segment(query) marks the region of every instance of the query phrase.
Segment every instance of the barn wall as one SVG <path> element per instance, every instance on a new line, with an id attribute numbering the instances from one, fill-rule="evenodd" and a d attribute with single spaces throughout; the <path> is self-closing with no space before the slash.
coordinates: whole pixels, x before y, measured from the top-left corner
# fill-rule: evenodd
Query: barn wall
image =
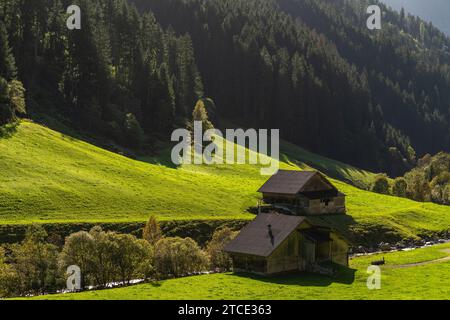
<path id="1" fill-rule="evenodd" d="M 297 231 L 294 231 L 272 254 L 267 260 L 267 273 L 269 274 L 285 272 L 296 270 L 298 270 L 299 262 L 299 236 Z"/>
<path id="2" fill-rule="evenodd" d="M 345 195 L 340 195 L 336 197 L 335 196 L 334 201 L 336 209 L 336 213 L 340 213 L 345 214 L 346 212 L 346 206 Z"/>
<path id="3" fill-rule="evenodd" d="M 277 200 L 291 201 L 295 201 L 297 197 L 296 195 L 285 194 L 271 193 L 263 193 L 263 199 L 272 200 L 272 199 Z"/>
<path id="4" fill-rule="evenodd" d="M 309 207 L 306 211 L 307 214 L 313 215 L 318 214 L 316 215 L 325 214 L 345 214 L 346 211 L 345 206 L 345 196 L 340 196 L 331 198 L 327 205 L 319 199 L 310 200 Z"/>
<path id="5" fill-rule="evenodd" d="M 321 214 L 320 205 L 320 199 L 316 199 L 314 200 L 310 200 L 309 205 L 309 207 L 307 211 L 308 214 Z"/>
<path id="6" fill-rule="evenodd" d="M 263 275 L 266 274 L 267 266 L 267 262 L 265 258 L 261 257 L 254 256 L 241 254 L 232 254 L 231 256 L 233 263 L 233 272 L 250 272 Z"/>
<path id="7" fill-rule="evenodd" d="M 303 237 L 299 230 L 307 229 L 311 227 L 310 223 L 305 222 L 300 225 L 298 229 L 293 232 L 267 259 L 267 273 L 270 274 L 286 272 L 293 271 L 301 271 L 305 270 L 305 264 L 303 260 L 302 253 L 302 249 L 301 245 L 303 240 Z"/>
<path id="8" fill-rule="evenodd" d="M 331 246 L 329 241 L 325 241 L 327 242 L 318 242 L 316 245 L 316 252 L 317 252 L 316 256 L 317 262 L 325 261 L 329 261 L 331 257 Z"/>
<path id="9" fill-rule="evenodd" d="M 348 258 L 349 244 L 346 242 L 336 234 L 331 232 L 330 236 L 333 241 L 332 242 L 332 261 L 336 263 L 344 266 L 348 266 Z"/>

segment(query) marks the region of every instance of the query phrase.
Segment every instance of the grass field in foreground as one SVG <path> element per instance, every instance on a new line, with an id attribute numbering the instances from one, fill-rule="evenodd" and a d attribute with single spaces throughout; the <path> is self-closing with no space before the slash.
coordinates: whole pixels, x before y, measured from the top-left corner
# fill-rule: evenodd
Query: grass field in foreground
<path id="1" fill-rule="evenodd" d="M 134 160 L 110 152 L 28 121 L 23 121 L 11 136 L 0 138 L 0 224 L 27 224 L 32 222 L 51 223 L 92 222 L 143 222 L 152 214 L 163 220 L 186 219 L 252 219 L 252 215 L 246 212 L 247 207 L 256 205 L 259 196 L 256 191 L 268 176 L 260 176 L 260 165 L 190 165 L 179 167 L 171 166 L 167 160 L 167 154 L 158 158 Z M 364 238 L 367 232 L 391 231 L 403 237 L 412 237 L 422 232 L 447 230 L 450 225 L 450 207 L 376 194 L 356 188 L 342 181 L 353 181 L 357 184 L 366 184 L 370 182 L 374 174 L 311 153 L 291 145 L 283 144 L 280 167 L 286 169 L 318 168 L 339 180 L 333 180 L 337 187 L 347 195 L 348 216 L 334 217 L 327 221 L 345 232 L 350 229 Z"/>
<path id="2" fill-rule="evenodd" d="M 196 276 L 163 281 L 156 283 L 139 285 L 122 288 L 86 292 L 74 294 L 65 294 L 36 297 L 36 299 L 78 299 L 82 300 L 101 299 L 121 300 L 130 299 L 162 300 L 195 299 L 205 300 L 212 299 L 262 299 L 293 300 L 338 299 L 450 299 L 450 260 L 432 263 L 420 266 L 398 268 L 400 265 L 435 260 L 450 255 L 442 250 L 450 248 L 450 244 L 436 246 L 404 252 L 398 252 L 354 258 L 350 262 L 351 269 L 342 272 L 341 277 L 334 279 L 324 276 L 306 274 L 294 276 L 283 276 L 266 278 L 253 276 L 236 275 L 231 273 Z M 368 275 L 367 268 L 371 261 L 380 259 L 384 256 L 387 264 L 381 267 L 381 290 L 368 290 L 366 283 Z"/>

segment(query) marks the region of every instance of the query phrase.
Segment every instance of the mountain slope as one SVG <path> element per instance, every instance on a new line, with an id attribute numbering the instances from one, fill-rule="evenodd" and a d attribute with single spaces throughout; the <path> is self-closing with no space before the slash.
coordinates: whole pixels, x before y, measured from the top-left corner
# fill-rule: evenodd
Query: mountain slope
<path id="1" fill-rule="evenodd" d="M 168 166 L 167 155 L 158 158 L 134 160 L 113 153 L 25 120 L 11 136 L 0 138 L 0 224 L 91 222 L 95 223 L 110 222 L 144 222 L 152 213 L 162 220 L 187 219 L 250 219 L 254 216 L 246 212 L 247 207 L 256 205 L 258 197 L 256 190 L 268 178 L 260 175 L 259 166 L 247 165 L 184 166 L 176 168 Z M 393 237 L 413 237 L 419 234 L 447 230 L 450 223 L 450 207 L 418 202 L 364 191 L 341 181 L 332 179 L 337 187 L 347 195 L 348 216 L 317 218 L 318 222 L 329 224 L 339 229 L 352 239 L 360 242 Z M 290 169 L 316 167 L 343 180 L 369 183 L 374 174 L 304 151 L 289 144 L 282 147 L 281 168 Z"/>
<path id="2" fill-rule="evenodd" d="M 128 0 L 134 3 L 143 11 L 151 11 L 162 26 L 181 34 L 189 33 L 193 41 L 197 63 L 204 82 L 206 94 L 214 99 L 221 114 L 229 118 L 238 118 L 243 126 L 280 128 L 281 136 L 286 140 L 323 155 L 375 171 L 383 171 L 394 176 L 400 175 L 413 165 L 417 156 L 449 149 L 450 141 L 448 106 L 450 102 L 450 80 L 448 76 L 450 68 L 449 40 L 438 30 L 420 19 L 403 17 L 383 6 L 383 30 L 369 31 L 365 23 L 368 17 L 366 10 L 369 5 L 380 3 L 366 0 L 209 0 Z"/>
<path id="3" fill-rule="evenodd" d="M 429 0 L 425 1 L 421 0 L 383 0 L 381 1 L 390 6 L 395 10 L 400 11 L 403 7 L 406 12 L 414 15 L 419 16 L 423 19 L 431 22 L 438 27 L 448 35 L 450 35 L 450 7 L 447 0 Z"/>
<path id="4" fill-rule="evenodd" d="M 366 29 L 366 7 L 379 1 L 354 0 L 78 0 L 83 15 L 82 30 L 68 30 L 65 25 L 67 0 L 34 0 L 25 6 L 22 0 L 10 0 L 0 2 L 0 73 L 2 109 L 0 113 L 0 124 L 26 110 L 10 94 L 22 96 L 18 80 L 24 84 L 27 115 L 37 121 L 41 115 L 50 116 L 79 130 L 84 130 L 93 135 L 105 137 L 129 148 L 153 150 L 158 140 L 167 140 L 174 128 L 182 127 L 190 119 L 194 105 L 199 98 L 210 97 L 216 102 L 217 118 L 239 119 L 239 125 L 256 128 L 279 128 L 283 139 L 323 155 L 373 171 L 382 171 L 394 176 L 400 175 L 415 165 L 416 155 L 449 150 L 450 146 L 450 76 L 450 42 L 439 30 L 419 19 L 401 15 L 384 7 L 383 29 L 378 32 Z M 5 90 L 14 83 L 15 90 Z"/>

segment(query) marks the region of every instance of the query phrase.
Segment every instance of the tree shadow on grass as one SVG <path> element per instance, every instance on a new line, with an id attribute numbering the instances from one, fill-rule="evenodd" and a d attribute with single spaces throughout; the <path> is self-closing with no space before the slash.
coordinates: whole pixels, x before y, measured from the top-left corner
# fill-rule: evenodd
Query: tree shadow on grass
<path id="1" fill-rule="evenodd" d="M 162 285 L 161 281 L 153 281 L 149 283 L 152 287 L 157 288 L 161 287 Z"/>
<path id="2" fill-rule="evenodd" d="M 321 287 L 325 287 L 335 283 L 351 285 L 355 280 L 355 274 L 357 270 L 346 267 L 340 266 L 336 276 L 328 276 L 304 272 L 292 273 L 283 275 L 267 276 L 263 276 L 247 273 L 238 273 L 228 274 L 235 276 L 259 281 L 269 283 L 281 285 L 310 286 Z"/>
<path id="3" fill-rule="evenodd" d="M 167 147 L 159 151 L 158 155 L 138 157 L 136 160 L 146 163 L 154 165 L 163 166 L 169 168 L 176 169 L 180 167 L 180 165 L 174 163 L 171 158 L 171 148 Z"/>
<path id="4" fill-rule="evenodd" d="M 372 177 L 367 177 L 368 172 L 361 169 L 330 158 L 313 153 L 293 144 L 285 142 L 281 147 L 280 152 L 282 161 L 296 166 L 304 170 L 312 168 L 319 170 L 323 173 L 332 178 L 342 181 L 359 188 L 365 190 L 367 189 L 367 182 L 357 180 L 350 178 L 356 173 L 360 174 L 361 177 L 366 177 L 369 181 Z"/>

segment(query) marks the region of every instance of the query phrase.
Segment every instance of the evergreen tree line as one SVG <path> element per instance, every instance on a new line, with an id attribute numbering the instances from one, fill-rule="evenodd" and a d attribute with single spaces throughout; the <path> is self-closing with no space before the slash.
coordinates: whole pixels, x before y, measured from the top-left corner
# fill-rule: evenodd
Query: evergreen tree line
<path id="1" fill-rule="evenodd" d="M 216 103 L 215 117 L 225 117 L 245 127 L 280 128 L 282 138 L 321 154 L 365 168 L 398 176 L 415 166 L 417 155 L 449 150 L 450 142 L 449 122 L 450 118 L 450 40 L 431 24 L 412 16 L 391 11 L 376 1 L 383 9 L 382 30 L 373 31 L 366 29 L 367 7 L 374 1 L 338 0 L 114 0 L 76 1 L 82 10 L 82 29 L 69 31 L 66 27 L 65 8 L 74 1 L 65 0 L 3 0 L 0 5 L 0 123 L 7 123 L 26 111 L 31 118 L 50 116 L 71 126 L 110 138 L 123 145 L 136 149 L 148 149 L 161 139 L 166 140 L 173 127 L 185 126 L 197 100 L 204 96 L 211 96 Z"/>
<path id="2" fill-rule="evenodd" d="M 8 34 L 4 24 L 0 22 L 0 126 L 6 124 L 15 120 L 17 114 L 25 114 L 26 110 L 25 105 L 25 99 L 24 94 L 25 90 L 22 83 L 17 80 L 17 70 L 14 57 L 9 46 Z"/>
<path id="3" fill-rule="evenodd" d="M 149 138 L 159 134 L 166 135 L 175 127 L 184 124 L 185 116 L 190 115 L 197 99 L 203 95 L 203 86 L 195 61 L 192 43 L 189 35 L 176 36 L 172 30 L 163 30 L 151 13 L 141 14 L 124 0 L 75 1 L 80 6 L 82 15 L 81 30 L 69 30 L 66 26 L 66 9 L 74 1 L 60 0 L 5 0 L 0 3 L 0 84 L 1 104 L 7 98 L 4 80 L 9 81 L 20 78 L 26 89 L 27 110 L 30 117 L 50 116 L 70 126 L 111 138 L 127 147 L 140 148 L 153 142 Z M 0 120 L 3 124 L 14 119 L 14 108 L 1 106 Z M 18 109 L 20 113 L 26 110 Z"/>
<path id="4" fill-rule="evenodd" d="M 322 154 L 373 170 L 385 171 L 392 175 L 399 175 L 416 165 L 416 155 L 449 149 L 450 62 L 449 39 L 437 29 L 419 18 L 391 11 L 379 2 L 347 0 L 330 1 L 316 0 L 132 0 L 142 12 L 151 10 L 163 26 L 172 28 L 180 34 L 191 33 L 199 68 L 203 78 L 207 95 L 214 97 L 221 115 L 240 121 L 246 126 L 281 128 L 282 138 Z M 371 31 L 366 28 L 367 6 L 378 3 L 383 10 L 382 31 Z"/>

